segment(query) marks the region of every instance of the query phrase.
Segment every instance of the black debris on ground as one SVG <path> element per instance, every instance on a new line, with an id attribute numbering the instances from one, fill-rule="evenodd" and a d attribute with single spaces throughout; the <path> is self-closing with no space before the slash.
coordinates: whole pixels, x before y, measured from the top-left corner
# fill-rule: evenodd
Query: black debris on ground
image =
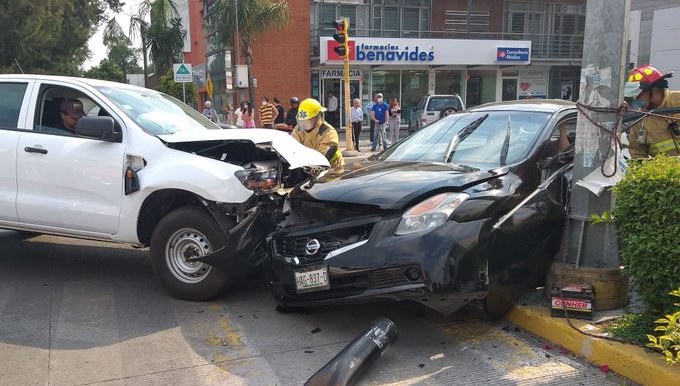
<path id="1" fill-rule="evenodd" d="M 317 327 L 311 330 L 312 335 L 313 334 L 315 334 L 321 331 L 322 330 L 318 327 Z"/>

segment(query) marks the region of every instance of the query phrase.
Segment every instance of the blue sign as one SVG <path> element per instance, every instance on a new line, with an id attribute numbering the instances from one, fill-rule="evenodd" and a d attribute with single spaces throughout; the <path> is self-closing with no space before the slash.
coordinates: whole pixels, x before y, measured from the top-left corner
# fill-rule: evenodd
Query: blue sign
<path id="1" fill-rule="evenodd" d="M 496 62 L 528 62 L 529 60 L 530 48 L 518 48 L 498 47 L 497 49 Z"/>

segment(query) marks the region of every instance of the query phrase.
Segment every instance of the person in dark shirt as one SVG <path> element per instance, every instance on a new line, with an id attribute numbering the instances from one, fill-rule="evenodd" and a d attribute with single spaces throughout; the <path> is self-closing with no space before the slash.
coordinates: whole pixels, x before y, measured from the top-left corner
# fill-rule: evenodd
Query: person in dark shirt
<path id="1" fill-rule="evenodd" d="M 274 97 L 273 99 L 274 105 L 278 113 L 274 121 L 274 124 L 281 124 L 285 123 L 285 111 L 283 107 L 278 99 L 278 98 Z"/>
<path id="2" fill-rule="evenodd" d="M 294 96 L 290 98 L 290 101 L 291 107 L 287 112 L 285 120 L 285 124 L 291 128 L 297 126 L 297 121 L 296 117 L 298 112 L 299 103 L 299 99 Z"/>

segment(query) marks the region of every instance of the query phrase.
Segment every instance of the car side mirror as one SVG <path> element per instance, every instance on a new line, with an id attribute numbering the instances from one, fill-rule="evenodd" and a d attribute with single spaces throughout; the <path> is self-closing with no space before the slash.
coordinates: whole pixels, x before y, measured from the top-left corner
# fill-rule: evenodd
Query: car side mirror
<path id="1" fill-rule="evenodd" d="M 115 130 L 115 122 L 113 118 L 109 116 L 83 116 L 78 122 L 76 126 L 76 135 L 84 137 L 97 139 L 109 142 L 122 142 L 122 133 Z"/>

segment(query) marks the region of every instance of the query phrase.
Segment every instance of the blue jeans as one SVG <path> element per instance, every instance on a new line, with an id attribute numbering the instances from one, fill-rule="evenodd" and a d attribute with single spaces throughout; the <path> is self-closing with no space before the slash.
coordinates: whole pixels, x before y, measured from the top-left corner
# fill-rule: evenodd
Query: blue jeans
<path id="1" fill-rule="evenodd" d="M 372 140 L 372 150 L 376 149 L 378 143 L 382 143 L 383 149 L 384 150 L 388 149 L 386 134 L 385 130 L 386 128 L 386 122 L 380 123 L 375 122 L 375 134 Z"/>

